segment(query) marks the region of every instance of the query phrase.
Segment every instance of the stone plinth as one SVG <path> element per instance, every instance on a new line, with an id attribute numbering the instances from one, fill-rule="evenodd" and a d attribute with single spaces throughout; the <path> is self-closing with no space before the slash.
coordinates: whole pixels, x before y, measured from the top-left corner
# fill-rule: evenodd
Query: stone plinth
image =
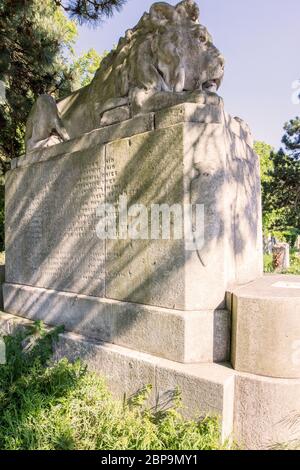
<path id="1" fill-rule="evenodd" d="M 76 139 L 41 150 L 35 150 L 14 161 L 6 180 L 6 283 L 4 297 L 6 311 L 32 318 L 40 318 L 51 324 L 64 323 L 68 330 L 181 362 L 203 362 L 222 361 L 228 359 L 229 331 L 229 317 L 225 309 L 225 293 L 229 284 L 249 282 L 262 274 L 262 264 L 259 168 L 258 158 L 253 151 L 251 137 L 244 124 L 224 113 L 222 101 L 216 95 L 212 95 L 210 104 L 187 103 L 95 130 Z M 114 237 L 104 240 L 96 236 L 100 217 L 97 210 L 104 202 L 116 207 L 120 198 L 126 196 L 128 209 L 137 204 L 149 209 L 152 205 L 183 208 L 192 204 L 204 207 L 204 243 L 193 250 L 185 237 L 173 237 L 174 220 L 171 215 L 171 239 L 153 239 L 148 229 L 148 238 Z M 190 222 L 183 209 L 182 233 Z"/>
<path id="2" fill-rule="evenodd" d="M 300 421 L 299 417 L 300 403 L 300 379 L 289 379 L 273 378 L 250 374 L 237 373 L 235 380 L 234 415 L 233 436 L 236 436 L 236 440 L 243 449 L 258 450 L 292 450 L 299 449 L 300 441 Z"/>
<path id="3" fill-rule="evenodd" d="M 300 378 L 300 276 L 270 275 L 242 287 L 233 289 L 232 306 L 233 331 L 232 352 L 232 360 L 233 366 L 236 370 L 270 377 L 289 378 Z"/>
<path id="4" fill-rule="evenodd" d="M 34 320 L 40 319 L 51 325 L 64 325 L 66 329 L 83 335 L 88 338 L 97 339 L 145 352 L 161 357 L 184 363 L 203 362 L 221 362 L 229 359 L 230 349 L 230 316 L 227 310 L 185 312 L 177 310 L 159 308 L 143 305 L 69 293 L 52 290 L 6 283 L 3 287 L 6 311 Z"/>

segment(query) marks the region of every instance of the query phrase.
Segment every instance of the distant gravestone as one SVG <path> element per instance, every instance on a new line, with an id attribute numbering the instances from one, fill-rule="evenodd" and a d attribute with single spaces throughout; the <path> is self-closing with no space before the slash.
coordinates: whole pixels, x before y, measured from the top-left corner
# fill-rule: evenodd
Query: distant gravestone
<path id="1" fill-rule="evenodd" d="M 275 271 L 281 271 L 286 270 L 290 268 L 290 247 L 288 243 L 277 243 L 277 244 L 273 246 L 273 266 Z"/>

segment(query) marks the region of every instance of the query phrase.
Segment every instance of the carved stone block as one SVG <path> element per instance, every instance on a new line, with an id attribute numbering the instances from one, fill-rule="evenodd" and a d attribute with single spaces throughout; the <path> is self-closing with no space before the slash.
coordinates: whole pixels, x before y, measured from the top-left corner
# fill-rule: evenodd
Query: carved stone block
<path id="1" fill-rule="evenodd" d="M 26 159 L 20 159 L 7 177 L 7 212 L 7 282 L 35 286 L 165 308 L 191 311 L 223 309 L 226 290 L 229 284 L 250 282 L 262 273 L 259 167 L 258 158 L 242 137 L 242 130 L 233 132 L 222 106 L 187 103 L 159 112 L 155 115 L 137 117 L 119 126 L 108 126 L 69 142 L 36 153 L 40 160 L 33 159 L 34 154 Z M 100 203 L 118 204 L 120 196 L 127 196 L 127 209 L 140 203 L 147 209 L 147 222 L 153 205 L 167 205 L 171 214 L 169 222 L 170 238 L 153 237 L 148 228 L 147 237 L 109 237 L 105 240 L 98 237 L 96 231 L 99 221 L 97 210 Z M 185 227 L 190 222 L 184 211 L 191 204 L 203 207 L 203 244 L 194 249 L 185 238 Z M 173 205 L 182 209 L 182 237 L 174 237 Z M 152 123 L 150 127 L 144 126 L 144 121 Z M 236 127 L 241 125 L 235 120 Z"/>

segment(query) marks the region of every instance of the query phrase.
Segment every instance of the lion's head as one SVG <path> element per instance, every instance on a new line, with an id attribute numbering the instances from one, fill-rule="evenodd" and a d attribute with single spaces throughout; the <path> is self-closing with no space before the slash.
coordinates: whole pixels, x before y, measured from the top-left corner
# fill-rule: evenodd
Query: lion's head
<path id="1" fill-rule="evenodd" d="M 185 91 L 205 91 L 216 92 L 220 85 L 224 74 L 224 60 L 217 48 L 213 45 L 211 37 L 206 28 L 199 23 L 199 10 L 194 0 L 183 0 L 176 7 L 164 2 L 159 2 L 152 5 L 149 12 L 144 14 L 137 26 L 126 32 L 125 37 L 121 38 L 117 47 L 103 61 L 91 85 L 92 100 L 99 103 L 101 109 L 107 109 L 105 101 L 110 103 L 115 98 L 127 97 L 138 96 L 140 91 L 145 97 L 151 96 L 156 92 L 181 93 Z M 139 111 L 143 110 L 143 99 L 139 98 Z"/>

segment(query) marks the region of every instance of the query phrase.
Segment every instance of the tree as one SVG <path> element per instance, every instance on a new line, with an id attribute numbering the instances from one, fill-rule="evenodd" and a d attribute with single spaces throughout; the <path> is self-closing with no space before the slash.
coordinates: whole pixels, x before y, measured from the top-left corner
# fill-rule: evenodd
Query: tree
<path id="1" fill-rule="evenodd" d="M 284 127 L 285 133 L 282 140 L 284 147 L 277 152 L 271 152 L 271 159 L 273 167 L 268 173 L 269 179 L 264 183 L 265 197 L 265 209 L 276 214 L 272 222 L 273 228 L 279 230 L 293 229 L 299 232 L 300 228 L 300 134 L 300 118 L 295 118 L 286 123 Z"/>
<path id="2" fill-rule="evenodd" d="M 106 55 L 106 52 L 101 56 L 93 49 L 91 49 L 78 58 L 74 60 L 73 64 L 71 66 L 71 71 L 74 77 L 74 82 L 73 87 L 75 89 L 87 86 L 92 80 L 96 72 L 99 67 L 102 60 Z"/>
<path id="3" fill-rule="evenodd" d="M 271 179 L 270 173 L 272 172 L 273 168 L 273 163 L 271 158 L 273 150 L 272 146 L 264 142 L 260 141 L 256 141 L 254 145 L 254 150 L 258 155 L 260 159 L 261 179 L 262 197 L 263 219 L 263 226 L 265 232 L 269 232 L 271 227 L 274 216 L 273 211 L 268 209 L 267 201 L 268 195 L 268 186 L 267 186 Z"/>
<path id="4" fill-rule="evenodd" d="M 271 178 L 269 174 L 273 168 L 273 164 L 272 161 L 271 156 L 273 149 L 273 147 L 266 143 L 262 141 L 256 141 L 254 144 L 254 151 L 256 152 L 260 159 L 261 177 L 262 182 L 267 181 Z"/>
<path id="5" fill-rule="evenodd" d="M 4 180 L 3 175 L 9 167 L 10 159 L 21 155 L 24 151 L 24 138 L 26 121 L 31 108 L 38 95 L 45 93 L 51 93 L 57 99 L 69 94 L 74 90 L 89 83 L 100 64 L 101 58 L 95 50 L 91 50 L 76 59 L 73 47 L 77 36 L 77 27 L 76 22 L 66 17 L 64 10 L 68 13 L 70 17 L 76 18 L 82 22 L 87 21 L 96 23 L 106 16 L 110 16 L 114 10 L 118 10 L 125 1 L 102 1 L 82 0 L 65 2 L 53 0 L 1 0 L 0 5 L 0 250 L 4 250 Z"/>
<path id="6" fill-rule="evenodd" d="M 124 4 L 125 4 L 127 0 L 54 0 L 55 4 L 62 7 L 67 13 L 70 17 L 76 19 L 80 23 L 88 22 L 89 23 L 96 24 L 102 21 L 104 17 L 108 17 L 112 16 L 115 11 L 119 11 Z"/>
<path id="7" fill-rule="evenodd" d="M 6 96 L 0 107 L 0 150 L 2 167 L 5 171 L 5 160 L 21 155 L 24 148 L 23 139 L 26 120 L 32 105 L 39 94 L 50 93 L 58 97 L 70 92 L 72 88 L 72 81 L 67 58 L 72 49 L 77 33 L 76 24 L 65 17 L 62 10 L 57 8 L 52 0 L 24 0 L 15 1 L 5 0 L 0 3 L 0 80 L 5 84 Z"/>
<path id="8" fill-rule="evenodd" d="M 5 172 L 10 159 L 20 155 L 24 152 L 24 136 L 26 121 L 31 108 L 37 97 L 43 93 L 50 93 L 56 98 L 62 98 L 81 86 L 88 84 L 101 61 L 101 57 L 93 50 L 89 51 L 80 58 L 76 60 L 73 48 L 77 34 L 77 26 L 73 20 L 68 20 L 64 12 L 81 22 L 88 21 L 95 24 L 121 7 L 126 2 L 122 0 L 73 0 L 64 1 L 56 0 L 2 0 L 0 4 L 0 171 Z M 4 101 L 3 90 L 5 85 L 6 96 Z"/>

